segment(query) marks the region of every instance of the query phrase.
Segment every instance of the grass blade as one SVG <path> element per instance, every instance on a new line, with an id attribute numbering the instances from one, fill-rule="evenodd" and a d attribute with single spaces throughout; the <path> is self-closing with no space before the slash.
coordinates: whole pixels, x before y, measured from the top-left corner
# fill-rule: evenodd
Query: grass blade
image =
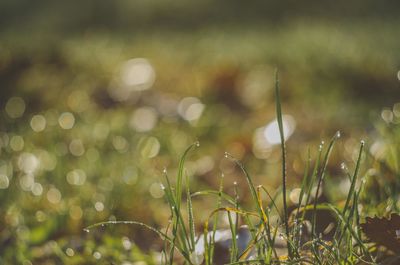
<path id="1" fill-rule="evenodd" d="M 286 184 L 287 180 L 286 169 L 286 153 L 285 140 L 283 126 L 281 106 L 280 93 L 279 84 L 278 71 L 276 71 L 275 76 L 275 87 L 276 101 L 276 113 L 278 124 L 280 136 L 281 143 L 282 163 L 282 182 L 283 204 L 284 211 L 283 220 L 285 228 L 286 237 L 290 240 L 289 226 L 288 221 L 288 211 L 286 193 Z M 292 257 L 291 245 L 287 242 L 288 253 L 290 258 Z"/>

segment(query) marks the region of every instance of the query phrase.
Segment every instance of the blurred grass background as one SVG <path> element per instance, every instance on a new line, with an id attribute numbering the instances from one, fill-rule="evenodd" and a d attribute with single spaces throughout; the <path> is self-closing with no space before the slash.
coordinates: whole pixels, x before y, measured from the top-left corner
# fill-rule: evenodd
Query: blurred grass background
<path id="1" fill-rule="evenodd" d="M 279 167 L 280 151 L 274 140 L 274 71 L 279 68 L 288 137 L 289 181 L 293 189 L 301 178 L 309 147 L 314 156 L 321 140 L 327 140 L 339 129 L 343 136 L 330 164 L 326 198 L 337 203 L 343 200 L 348 182 L 340 168 L 341 162 L 353 167 L 359 139 L 366 139 L 369 149 L 362 174 L 370 176 L 372 194 L 364 200 L 375 207 L 372 212 L 384 213 L 399 209 L 398 197 L 399 157 L 400 79 L 399 1 L 339 1 L 322 3 L 318 1 L 256 1 L 250 4 L 239 1 L 90 1 L 0 1 L 0 218 L 0 262 L 7 264 L 69 264 L 153 262 L 152 257 L 158 255 L 159 246 L 154 236 L 134 227 L 111 227 L 85 234 L 82 227 L 104 220 L 139 220 L 159 227 L 166 225 L 169 213 L 163 202 L 160 186 L 164 166 L 173 177 L 180 155 L 187 146 L 197 140 L 202 144 L 185 164 L 195 190 L 218 186 L 220 173 L 224 173 L 227 193 L 231 192 L 234 180 L 239 183 L 244 201 L 247 193 L 244 180 L 233 163 L 223 157 L 225 151 L 244 161 L 256 183 L 266 185 L 273 191 L 280 185 Z M 205 198 L 194 202 L 199 227 L 212 209 L 215 201 Z"/>

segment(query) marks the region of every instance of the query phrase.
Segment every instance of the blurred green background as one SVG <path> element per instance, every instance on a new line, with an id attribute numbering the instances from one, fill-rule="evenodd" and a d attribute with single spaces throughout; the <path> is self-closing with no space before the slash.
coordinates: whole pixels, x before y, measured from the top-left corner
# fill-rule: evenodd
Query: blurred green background
<path id="1" fill-rule="evenodd" d="M 0 3 L 0 264 L 157 264 L 160 245 L 155 236 L 133 226 L 115 226 L 84 233 L 83 227 L 105 220 L 137 220 L 159 227 L 166 226 L 169 215 L 160 186 L 164 167 L 173 180 L 180 156 L 187 146 L 199 139 L 201 146 L 187 158 L 186 169 L 194 191 L 218 186 L 220 173 L 225 173 L 225 191 L 232 194 L 233 181 L 238 181 L 244 201 L 248 193 L 245 180 L 232 162 L 224 158 L 225 151 L 242 160 L 257 183 L 265 185 L 273 192 L 280 184 L 280 152 L 274 120 L 274 72 L 279 70 L 287 138 L 289 183 L 294 196 L 303 172 L 308 148 L 314 157 L 321 139 L 327 141 L 338 129 L 343 134 L 329 167 L 327 199 L 341 203 L 349 184 L 340 168 L 342 162 L 353 168 L 360 138 L 366 140 L 368 147 L 362 174 L 370 177 L 371 196 L 365 199 L 366 205 L 375 205 L 374 211 L 382 213 L 399 209 L 398 196 L 400 129 L 400 36 L 399 1 L 264 1 L 162 1 L 158 0 L 138 1 L 39 1 L 15 0 Z M 213 197 L 195 200 L 195 215 L 199 228 L 214 206 Z"/>

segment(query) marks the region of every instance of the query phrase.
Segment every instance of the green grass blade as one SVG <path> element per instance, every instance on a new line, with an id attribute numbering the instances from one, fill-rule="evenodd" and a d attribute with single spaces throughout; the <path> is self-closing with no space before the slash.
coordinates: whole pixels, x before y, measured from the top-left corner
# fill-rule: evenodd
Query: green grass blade
<path id="1" fill-rule="evenodd" d="M 286 184 L 287 180 L 286 169 L 286 153 L 285 140 L 283 126 L 281 106 L 280 93 L 279 84 L 278 71 L 276 71 L 275 76 L 275 89 L 276 113 L 278 124 L 280 136 L 281 143 L 282 163 L 282 185 L 284 216 L 283 214 L 284 219 L 283 220 L 285 227 L 285 233 L 289 241 L 290 239 L 288 219 L 288 211 L 286 194 Z M 290 259 L 292 255 L 291 247 L 288 241 L 287 246 Z"/>
<path id="2" fill-rule="evenodd" d="M 211 195 L 219 197 L 219 196 L 227 202 L 233 206 L 237 205 L 236 204 L 235 199 L 230 196 L 227 194 L 221 191 L 209 190 L 205 190 L 201 191 L 195 192 L 191 194 L 192 198 L 198 196 L 207 195 Z"/>
<path id="3" fill-rule="evenodd" d="M 184 152 L 179 162 L 177 179 L 176 190 L 176 205 L 179 211 L 179 209 L 181 204 L 182 194 L 182 183 L 183 177 L 184 165 L 186 158 L 188 154 L 191 149 L 199 146 L 199 142 L 194 142 L 196 143 L 191 144 Z"/>
<path id="4" fill-rule="evenodd" d="M 371 254 L 368 250 L 364 243 L 359 236 L 355 230 L 351 227 L 342 214 L 337 208 L 330 204 L 324 204 L 326 205 L 333 211 L 338 218 L 345 226 L 349 231 L 354 239 L 362 249 L 364 253 L 368 258 L 369 260 L 375 264 L 375 261 Z"/>
<path id="5" fill-rule="evenodd" d="M 321 156 L 322 158 L 323 143 L 321 143 L 318 149 L 318 155 L 312 172 L 308 186 L 306 194 L 306 198 L 305 203 L 306 207 L 309 204 L 311 195 L 312 188 L 314 184 L 317 177 L 318 172 L 318 168 L 320 167 Z M 305 217 L 305 212 L 303 212 L 301 219 L 301 221 L 303 221 Z"/>
<path id="6" fill-rule="evenodd" d="M 192 253 L 195 249 L 195 226 L 194 222 L 193 209 L 190 191 L 189 183 L 189 179 L 187 175 L 186 176 L 186 182 L 187 202 L 187 210 L 188 214 L 189 228 L 190 246 L 190 250 Z"/>
<path id="7" fill-rule="evenodd" d="M 324 159 L 322 166 L 322 170 L 320 171 L 316 192 L 314 202 L 314 210 L 312 220 L 312 234 L 315 239 L 315 233 L 316 215 L 316 211 L 318 200 L 319 194 L 326 171 L 326 170 L 331 153 L 334 145 L 337 139 L 340 138 L 340 132 L 338 131 L 332 138 L 330 142 L 327 150 L 325 154 Z"/>
<path id="8" fill-rule="evenodd" d="M 364 145 L 364 141 L 361 141 L 359 152 L 357 160 L 356 166 L 352 179 L 351 184 L 346 201 L 342 214 L 345 216 L 347 210 L 349 206 L 350 201 L 353 195 L 355 188 L 355 187 L 357 176 L 359 172 L 361 162 L 361 158 L 363 153 Z"/>

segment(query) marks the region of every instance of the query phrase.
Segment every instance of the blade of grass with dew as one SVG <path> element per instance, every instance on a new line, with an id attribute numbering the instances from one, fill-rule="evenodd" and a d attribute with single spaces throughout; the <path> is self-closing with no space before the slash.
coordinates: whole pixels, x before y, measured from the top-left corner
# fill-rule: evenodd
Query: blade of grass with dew
<path id="1" fill-rule="evenodd" d="M 371 254 L 368 250 L 365 245 L 354 229 L 347 223 L 345 218 L 339 210 L 334 206 L 330 204 L 326 203 L 324 204 L 329 207 L 335 214 L 339 219 L 346 227 L 350 232 L 352 234 L 353 238 L 359 245 L 362 249 L 364 253 L 368 258 L 369 260 L 375 264 L 375 260 L 371 255 Z"/>
<path id="2" fill-rule="evenodd" d="M 183 178 L 184 164 L 187 156 L 189 152 L 192 148 L 197 147 L 199 146 L 199 142 L 194 142 L 196 143 L 191 144 L 184 152 L 180 159 L 178 169 L 177 179 L 176 192 L 176 206 L 178 207 L 178 211 L 179 209 L 181 204 L 182 194 L 182 182 Z"/>
<path id="3" fill-rule="evenodd" d="M 215 239 L 216 230 L 217 230 L 218 217 L 219 216 L 215 215 L 213 225 L 212 236 L 210 237 L 210 241 L 208 245 L 208 248 L 205 248 L 205 252 L 206 251 L 208 255 L 206 256 L 209 258 L 205 261 L 209 262 L 206 264 L 212 264 L 213 260 L 214 253 Z M 220 179 L 217 195 L 218 196 L 216 208 L 221 208 L 223 195 L 223 188 L 224 174 L 221 174 Z M 207 238 L 205 238 L 205 241 L 207 241 Z M 208 228 L 208 223 L 207 225 L 207 230 Z M 229 195 L 225 195 L 228 196 L 229 198 Z"/>
<path id="4" fill-rule="evenodd" d="M 261 209 L 259 204 L 258 203 L 258 199 L 256 190 L 250 175 L 242 163 L 231 155 L 229 153 L 225 152 L 225 157 L 229 158 L 235 162 L 239 167 L 243 173 L 245 177 L 251 193 L 252 197 L 253 200 L 256 206 L 256 209 L 258 213 L 261 220 L 262 222 L 262 209 Z M 250 220 L 246 220 L 247 218 L 246 216 L 245 220 L 249 226 L 250 230 L 254 228 L 252 222 L 251 224 Z M 268 233 L 268 239 L 270 246 L 272 246 L 271 237 L 270 233 L 269 235 Z M 254 233 L 251 235 L 254 236 Z"/>
<path id="5" fill-rule="evenodd" d="M 168 264 L 168 260 L 170 260 L 167 253 L 167 245 L 168 241 L 167 240 L 163 240 L 163 247 L 162 252 L 164 256 L 165 259 L 164 264 Z M 167 226 L 165 230 L 165 233 L 167 236 L 170 228 L 171 222 L 168 222 Z"/>
<path id="6" fill-rule="evenodd" d="M 284 134 L 282 116 L 281 106 L 280 93 L 278 73 L 276 69 L 275 76 L 275 93 L 276 109 L 276 113 L 278 124 L 280 136 L 281 145 L 282 161 L 282 185 L 284 216 L 283 214 L 284 219 L 283 220 L 285 228 L 285 232 L 288 239 L 290 239 L 288 219 L 288 211 L 286 195 L 286 184 L 287 180 L 286 169 L 286 151 Z M 292 251 L 289 243 L 287 242 L 288 253 L 290 258 L 292 257 Z"/>
<path id="7" fill-rule="evenodd" d="M 237 182 L 232 183 L 234 184 L 234 196 L 235 204 L 235 208 L 240 209 L 239 200 L 239 195 Z M 238 227 L 239 223 L 239 215 L 237 212 L 235 215 L 235 230 L 238 231 L 239 225 Z"/>
<path id="8" fill-rule="evenodd" d="M 220 193 L 219 191 L 211 190 L 204 190 L 202 191 L 198 191 L 191 194 L 191 196 L 192 198 L 197 196 L 208 195 L 213 195 L 219 197 L 219 196 L 227 202 L 233 206 L 237 205 L 236 204 L 235 199 L 230 196 L 227 194 L 223 192 Z"/>
<path id="9" fill-rule="evenodd" d="M 226 152 L 225 153 L 225 157 L 231 159 L 241 170 L 243 172 L 247 182 L 250 189 L 251 194 L 253 199 L 257 206 L 256 208 L 260 213 L 261 211 L 257 202 L 258 201 L 257 196 L 256 190 L 250 175 L 242 163 L 237 159 L 230 154 Z"/>
<path id="10" fill-rule="evenodd" d="M 208 229 L 209 222 L 212 217 L 218 213 L 222 211 L 227 212 L 231 212 L 236 213 L 240 215 L 245 217 L 245 221 L 247 216 L 252 216 L 256 217 L 260 218 L 260 217 L 257 213 L 253 212 L 250 212 L 242 210 L 229 207 L 220 207 L 222 208 L 218 208 L 212 211 L 206 221 L 205 226 L 205 234 L 208 234 Z M 252 238 L 255 240 L 256 236 Z"/>
<path id="11" fill-rule="evenodd" d="M 183 219 L 181 215 L 181 212 L 176 205 L 176 198 L 174 198 L 174 194 L 172 190 L 172 187 L 166 172 L 164 174 L 167 184 L 165 188 L 165 193 L 168 203 L 170 207 L 172 218 L 172 232 L 173 238 L 172 245 L 170 249 L 170 253 L 171 261 L 172 262 L 174 255 L 174 248 L 177 243 L 181 244 L 182 247 L 187 253 L 189 248 L 188 245 L 189 244 L 188 239 L 186 228 L 183 222 Z"/>
<path id="12" fill-rule="evenodd" d="M 237 237 L 237 231 L 233 222 L 232 217 L 230 212 L 228 212 L 228 217 L 229 225 L 232 237 L 232 244 L 230 250 L 230 262 L 232 262 L 236 261 L 238 256 Z"/>
<path id="13" fill-rule="evenodd" d="M 353 197 L 353 194 L 355 190 L 355 186 L 360 167 L 362 154 L 363 154 L 364 144 L 363 140 L 360 145 L 360 147 L 356 164 L 355 170 L 353 175 L 351 179 L 351 183 L 350 187 L 346 200 L 345 205 L 342 212 L 343 216 L 346 216 L 347 211 L 350 203 L 350 201 Z M 343 233 L 342 233 L 339 239 L 339 245 L 342 239 Z M 341 225 L 341 222 L 340 221 L 337 227 L 338 229 Z M 336 230 L 335 233 L 336 236 L 336 232 L 339 230 Z"/>
<path id="14" fill-rule="evenodd" d="M 306 195 L 305 205 L 307 206 L 309 203 L 311 195 L 312 188 L 317 177 L 318 172 L 318 168 L 320 167 L 321 156 L 322 157 L 323 144 L 322 142 L 319 146 L 318 151 L 318 155 L 312 172 L 308 186 L 307 190 Z M 301 221 L 302 223 L 305 217 L 305 213 L 304 211 L 301 218 Z"/>
<path id="15" fill-rule="evenodd" d="M 172 187 L 168 177 L 167 171 L 164 168 L 164 176 L 166 180 L 166 187 L 164 187 L 165 195 L 168 204 L 170 208 L 171 213 L 172 229 L 172 234 L 173 238 L 171 242 L 170 250 L 169 251 L 169 264 L 172 265 L 172 263 L 174 259 L 174 250 L 176 246 L 177 235 L 177 233 L 176 212 L 174 195 L 172 191 Z"/>
<path id="16" fill-rule="evenodd" d="M 227 213 L 232 212 L 237 213 L 243 215 L 248 215 L 259 216 L 255 213 L 247 212 L 233 208 L 227 207 L 222 207 L 214 210 L 210 213 L 205 223 L 204 228 L 204 232 L 205 242 L 206 242 L 209 235 L 208 228 L 210 219 L 214 217 L 215 219 L 216 214 L 222 211 L 227 212 Z M 209 249 L 209 250 L 206 254 L 206 264 L 212 265 L 213 258 L 213 254 L 215 242 L 215 233 L 216 229 L 214 226 L 212 236 L 210 236 L 210 242 L 205 243 L 205 250 Z"/>
<path id="17" fill-rule="evenodd" d="M 362 141 L 360 145 L 359 153 L 358 156 L 355 170 L 353 175 L 351 184 L 350 188 L 342 214 L 345 216 L 347 210 L 351 199 L 355 189 L 355 187 L 357 176 L 359 172 L 361 161 L 361 159 L 365 143 Z"/>
<path id="18" fill-rule="evenodd" d="M 190 251 L 193 252 L 195 251 L 195 228 L 193 210 L 191 197 L 189 183 L 189 178 L 187 174 L 186 175 L 186 182 L 187 202 L 187 208 L 189 225 L 189 229 L 190 243 L 191 243 L 190 247 Z"/>
<path id="19" fill-rule="evenodd" d="M 271 201 L 269 204 L 265 213 L 267 221 L 268 232 L 267 236 L 267 237 L 269 241 L 270 248 L 269 246 L 266 257 L 266 261 L 267 265 L 272 259 L 272 254 L 274 254 L 276 259 L 279 260 L 277 252 L 274 246 L 276 237 L 277 229 L 278 228 L 276 228 L 274 233 L 271 239 L 271 236 L 268 237 L 269 234 L 270 236 L 271 226 L 272 228 L 270 221 L 270 210 L 272 205 L 275 209 L 281 221 L 282 217 L 280 212 L 275 203 L 276 196 L 280 193 L 277 191 L 275 195 L 275 198 L 273 198 L 265 187 L 261 185 L 262 190 L 266 193 L 268 197 Z"/>
<path id="20" fill-rule="evenodd" d="M 182 199 L 183 173 L 184 167 L 184 163 L 189 152 L 193 148 L 199 146 L 199 142 L 195 142 L 186 149 L 180 159 L 178 168 L 176 189 L 175 196 L 174 195 L 170 184 L 168 179 L 169 192 L 170 191 L 169 201 L 172 205 L 171 208 L 175 210 L 175 214 L 173 217 L 173 228 L 172 230 L 174 237 L 173 243 L 176 244 L 176 237 L 186 251 L 188 251 L 190 247 L 190 239 L 183 220 L 180 207 Z M 174 257 L 173 256 L 173 250 L 171 247 L 171 252 L 170 256 Z"/>
<path id="21" fill-rule="evenodd" d="M 261 210 L 262 227 L 265 229 L 267 236 L 268 242 L 267 246 L 268 246 L 271 248 L 273 248 L 273 242 L 271 237 L 270 236 L 271 234 L 269 222 L 269 218 L 265 212 L 262 203 L 261 191 L 263 187 L 260 185 L 258 186 L 257 187 L 257 195 L 259 207 Z M 264 259 L 268 259 L 269 258 L 265 256 Z"/>
<path id="22" fill-rule="evenodd" d="M 356 224 L 358 235 L 361 239 L 361 233 L 360 216 L 359 209 L 357 206 L 356 217 Z M 360 205 L 358 203 L 365 184 L 366 183 L 366 179 L 364 177 L 361 181 L 361 183 L 358 191 L 357 192 L 357 201 L 355 203 L 356 205 Z"/>
<path id="23" fill-rule="evenodd" d="M 272 197 L 268 191 L 264 186 L 261 185 L 256 188 L 260 189 L 259 188 L 263 190 L 267 195 L 271 201 L 270 205 L 268 206 L 268 210 L 266 213 L 263 208 L 264 207 L 261 207 L 263 215 L 264 216 L 265 215 L 266 220 L 264 221 L 266 226 L 267 237 L 271 252 L 270 250 L 267 254 L 267 258 L 270 259 L 271 257 L 272 252 L 278 260 L 278 256 L 275 248 L 274 247 L 275 240 L 276 236 L 276 230 L 272 238 L 270 235 L 271 235 L 271 228 L 269 212 L 271 204 L 274 208 L 275 208 L 280 219 L 281 220 L 282 220 L 282 216 L 280 212 L 275 203 L 275 199 L 273 198 Z M 276 195 L 279 194 L 278 191 Z M 260 194 L 258 196 L 261 198 Z M 259 193 L 258 189 L 257 192 Z"/>
<path id="24" fill-rule="evenodd" d="M 330 142 L 327 150 L 325 154 L 324 159 L 322 166 L 322 170 L 320 171 L 316 192 L 314 202 L 314 210 L 312 220 L 312 236 L 315 237 L 316 214 L 316 210 L 318 201 L 319 194 L 326 171 L 326 170 L 333 147 L 337 139 L 340 138 L 340 132 L 338 131 L 332 138 Z"/>
<path id="25" fill-rule="evenodd" d="M 283 220 L 282 216 L 275 202 L 275 199 L 277 198 L 272 198 L 272 197 L 268 191 L 264 186 L 261 186 L 261 187 L 263 190 L 267 195 L 271 201 L 271 205 L 274 207 L 278 214 L 280 219 Z M 270 207 L 269 205 L 268 207 Z"/>

